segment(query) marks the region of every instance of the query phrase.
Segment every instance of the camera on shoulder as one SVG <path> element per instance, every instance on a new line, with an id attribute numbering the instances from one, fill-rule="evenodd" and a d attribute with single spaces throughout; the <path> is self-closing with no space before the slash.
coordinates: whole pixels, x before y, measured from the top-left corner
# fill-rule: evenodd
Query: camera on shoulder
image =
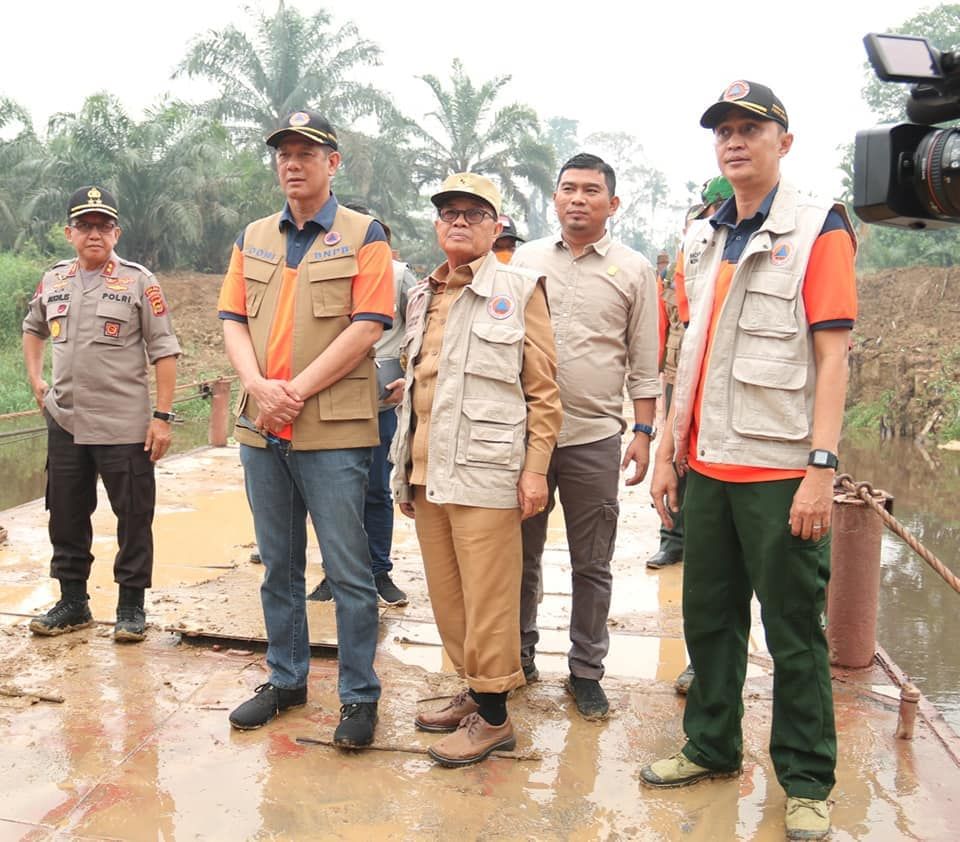
<path id="1" fill-rule="evenodd" d="M 942 228 L 960 223 L 960 128 L 938 128 L 935 124 L 960 118 L 960 52 L 940 51 L 930 45 L 926 38 L 895 34 L 870 33 L 864 39 L 868 58 L 877 76 L 883 81 L 913 83 L 905 106 L 910 122 L 881 126 L 857 132 L 854 153 L 854 209 L 862 221 L 917 230 Z"/>

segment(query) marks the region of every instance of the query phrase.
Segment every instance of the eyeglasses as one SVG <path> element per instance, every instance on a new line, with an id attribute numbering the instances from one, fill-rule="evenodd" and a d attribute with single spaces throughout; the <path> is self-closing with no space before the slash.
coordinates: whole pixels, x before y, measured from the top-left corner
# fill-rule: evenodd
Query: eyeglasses
<path id="1" fill-rule="evenodd" d="M 496 216 L 490 212 L 481 208 L 474 207 L 464 210 L 459 210 L 452 208 L 444 208 L 439 211 L 438 215 L 441 221 L 450 224 L 454 223 L 462 215 L 469 225 L 476 225 L 482 223 L 486 217 L 496 220 Z"/>
<path id="2" fill-rule="evenodd" d="M 71 227 L 83 234 L 87 234 L 94 230 L 96 230 L 102 234 L 108 234 L 115 230 L 117 224 L 112 221 L 107 221 L 99 223 L 95 223 L 87 221 L 80 220 L 71 223 Z"/>

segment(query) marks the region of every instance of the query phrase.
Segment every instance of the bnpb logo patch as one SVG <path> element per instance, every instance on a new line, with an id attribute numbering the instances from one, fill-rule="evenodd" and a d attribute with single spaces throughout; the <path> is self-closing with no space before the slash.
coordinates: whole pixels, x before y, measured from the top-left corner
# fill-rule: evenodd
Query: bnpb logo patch
<path id="1" fill-rule="evenodd" d="M 741 99 L 748 95 L 750 91 L 750 86 L 746 81 L 738 80 L 730 84 L 725 91 L 723 95 L 723 100 L 728 101 L 733 101 Z"/>
<path id="2" fill-rule="evenodd" d="M 516 311 L 516 303 L 509 295 L 502 294 L 494 296 L 488 303 L 487 311 L 493 318 L 502 320 L 510 317 Z"/>
<path id="3" fill-rule="evenodd" d="M 794 250 L 792 243 L 785 242 L 777 245 L 770 254 L 770 260 L 773 265 L 778 266 L 784 266 L 790 259 Z"/>

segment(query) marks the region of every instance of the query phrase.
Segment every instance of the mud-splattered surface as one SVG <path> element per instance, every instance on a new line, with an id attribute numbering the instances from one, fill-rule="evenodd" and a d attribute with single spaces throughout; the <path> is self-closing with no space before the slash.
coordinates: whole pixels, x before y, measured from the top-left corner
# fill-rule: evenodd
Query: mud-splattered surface
<path id="1" fill-rule="evenodd" d="M 98 626 L 56 639 L 31 637 L 23 615 L 43 610 L 55 600 L 46 572 L 49 556 L 42 505 L 34 503 L 3 514 L 10 538 L 0 551 L 0 840 L 95 839 L 291 839 L 782 840 L 784 796 L 774 777 L 767 753 L 772 681 L 761 628 L 755 628 L 745 699 L 745 770 L 740 779 L 663 792 L 642 789 L 637 774 L 641 764 L 676 749 L 682 741 L 683 701 L 672 692 L 672 680 L 684 665 L 680 610 L 680 566 L 649 573 L 642 563 L 657 541 L 645 489 L 626 491 L 617 549 L 607 688 L 613 714 L 606 723 L 584 722 L 564 689 L 570 580 L 559 517 L 549 535 L 542 620 L 541 682 L 518 690 L 510 701 L 521 759 L 496 758 L 463 770 L 438 769 L 423 752 L 436 738 L 411 727 L 416 710 L 460 689 L 439 646 L 410 522 L 397 518 L 394 579 L 411 595 L 410 606 L 383 610 L 377 668 L 384 685 L 375 751 L 346 754 L 325 746 L 299 744 L 296 738 L 329 739 L 338 717 L 335 658 L 313 659 L 308 703 L 257 732 L 232 732 L 226 714 L 267 677 L 261 652 L 239 645 L 189 645 L 164 628 L 193 623 L 224 634 L 260 623 L 256 594 L 260 569 L 247 561 L 253 540 L 235 450 L 202 451 L 164 464 L 160 479 L 155 586 L 147 597 L 151 629 L 143 645 L 116 645 L 109 635 L 116 595 L 110 570 L 112 518 L 105 504 L 95 520 L 98 539 L 91 592 Z M 833 796 L 834 840 L 954 839 L 960 771 L 930 725 L 920 719 L 914 742 L 895 741 L 896 708 L 886 675 L 876 668 L 861 674 L 837 673 L 834 685 L 840 743 L 838 784 Z M 311 637 L 334 634 L 326 605 L 319 607 Z M 307 586 L 320 579 L 319 557 L 312 547 Z"/>

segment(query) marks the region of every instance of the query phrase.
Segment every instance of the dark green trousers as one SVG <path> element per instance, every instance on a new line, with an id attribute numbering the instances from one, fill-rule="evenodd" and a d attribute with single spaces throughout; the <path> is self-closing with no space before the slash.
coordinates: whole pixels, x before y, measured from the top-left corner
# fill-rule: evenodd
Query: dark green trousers
<path id="1" fill-rule="evenodd" d="M 773 711 L 770 754 L 779 781 L 789 796 L 826 799 L 835 782 L 836 742 L 828 652 L 822 622 L 829 571 L 830 538 L 805 541 L 790 534 L 787 515 L 800 480 L 748 483 L 721 482 L 690 471 L 683 505 L 686 522 L 683 587 L 684 634 L 695 676 L 687 697 L 684 724 L 688 741 L 683 750 L 688 759 L 707 768 L 726 771 L 738 769 L 742 762 L 742 688 L 746 673 L 751 594 L 757 592 L 767 644 L 774 662 Z"/>

